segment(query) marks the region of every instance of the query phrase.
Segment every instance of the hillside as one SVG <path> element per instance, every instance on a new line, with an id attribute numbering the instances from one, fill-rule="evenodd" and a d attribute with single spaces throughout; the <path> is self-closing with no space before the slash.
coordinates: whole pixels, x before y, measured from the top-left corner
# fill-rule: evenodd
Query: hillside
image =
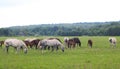
<path id="1" fill-rule="evenodd" d="M 42 35 L 53 36 L 74 36 L 89 35 L 100 35 L 98 36 L 103 35 L 101 36 L 106 35 L 120 35 L 119 28 L 120 30 L 120 23 L 119 21 L 117 22 L 97 22 L 89 23 L 85 22 L 83 23 L 73 23 L 69 24 L 65 23 L 67 24 L 62 23 L 58 24 L 43 24 L 37 25 L 21 26 L 15 26 L 7 28 L 0 28 L 0 36 L 38 36 Z"/>

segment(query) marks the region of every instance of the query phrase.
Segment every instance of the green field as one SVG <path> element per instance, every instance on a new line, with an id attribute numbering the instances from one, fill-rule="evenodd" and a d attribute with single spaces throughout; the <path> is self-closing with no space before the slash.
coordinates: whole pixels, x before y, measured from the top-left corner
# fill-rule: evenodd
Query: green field
<path id="1" fill-rule="evenodd" d="M 111 48 L 109 45 L 108 38 L 110 37 L 106 36 L 90 36 L 92 37 L 86 36 L 82 36 L 80 37 L 79 37 L 81 41 L 82 45 L 82 47 L 77 47 L 74 49 L 65 49 L 65 51 L 64 53 L 60 50 L 56 52 L 57 51 L 52 52 L 47 50 L 42 54 L 40 50 L 30 49 L 29 49 L 27 54 L 25 54 L 21 51 L 17 54 L 15 54 L 15 52 L 13 48 L 10 48 L 9 53 L 8 55 L 4 50 L 4 45 L 1 49 L 0 47 L 0 69 L 120 69 L 120 37 L 118 36 L 116 36 L 117 40 L 117 47 L 115 48 Z M 93 48 L 89 48 L 87 45 L 87 41 L 90 37 L 93 41 Z M 3 40 L 7 38 L 11 38 L 11 37 L 0 37 L 0 40 Z M 12 37 L 13 38 L 24 39 L 27 37 Z M 41 39 L 43 38 L 47 38 L 45 36 L 43 37 L 36 37 Z M 64 37 L 57 36 L 59 37 L 62 41 Z"/>

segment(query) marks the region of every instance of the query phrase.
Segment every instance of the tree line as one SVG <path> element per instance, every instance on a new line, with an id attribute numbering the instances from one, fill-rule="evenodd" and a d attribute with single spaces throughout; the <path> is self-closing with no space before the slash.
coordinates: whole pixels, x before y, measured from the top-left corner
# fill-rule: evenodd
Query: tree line
<path id="1" fill-rule="evenodd" d="M 0 28 L 0 36 L 81 36 L 85 35 L 92 36 L 119 36 L 120 34 L 120 22 L 118 21 L 116 22 L 104 22 L 88 23 L 80 23 L 64 24 L 45 24 L 37 25 L 23 26 L 19 26 L 4 28 Z"/>

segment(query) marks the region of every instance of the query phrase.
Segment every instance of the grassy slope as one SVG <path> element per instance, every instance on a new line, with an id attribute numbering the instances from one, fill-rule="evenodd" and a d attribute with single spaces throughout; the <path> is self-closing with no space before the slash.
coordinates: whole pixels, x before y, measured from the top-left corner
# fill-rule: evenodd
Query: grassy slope
<path id="1" fill-rule="evenodd" d="M 120 42 L 119 37 L 117 37 L 118 41 L 117 46 L 117 48 L 110 48 L 109 45 L 108 41 L 108 37 L 98 37 L 100 36 L 90 37 L 85 36 L 81 37 L 78 38 L 80 38 L 82 43 L 82 47 L 80 48 L 78 47 L 74 49 L 66 49 L 64 53 L 60 50 L 56 52 L 56 51 L 53 52 L 47 51 L 43 54 L 41 54 L 41 51 L 32 49 L 28 51 L 28 54 L 24 54 L 21 50 L 19 54 L 15 54 L 15 53 L 13 49 L 14 48 L 10 48 L 9 54 L 6 54 L 6 53 L 3 48 L 0 48 L 0 69 L 120 69 Z M 94 44 L 92 49 L 88 47 L 87 48 L 86 42 L 87 44 L 87 39 L 89 39 L 89 38 L 93 39 Z M 4 39 L 9 37 L 1 37 L 1 39 Z M 25 39 L 22 37 L 18 37 L 16 38 Z M 58 37 L 62 40 L 63 40 L 63 37 Z M 38 37 L 41 38 L 45 38 L 43 37 Z"/>

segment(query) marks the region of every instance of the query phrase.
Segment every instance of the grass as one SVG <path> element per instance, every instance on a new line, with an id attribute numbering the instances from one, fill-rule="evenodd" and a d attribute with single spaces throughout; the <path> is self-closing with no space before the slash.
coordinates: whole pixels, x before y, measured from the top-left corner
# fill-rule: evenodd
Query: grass
<path id="1" fill-rule="evenodd" d="M 118 40 L 116 48 L 113 48 L 109 47 L 108 37 L 106 36 L 91 36 L 93 37 L 83 36 L 81 37 L 79 37 L 81 41 L 82 45 L 82 47 L 77 47 L 74 49 L 65 49 L 65 51 L 64 53 L 60 50 L 56 52 L 56 51 L 53 52 L 46 50 L 46 53 L 45 51 L 43 55 L 40 50 L 30 49 L 29 48 L 28 54 L 25 54 L 21 51 L 17 54 L 16 55 L 13 48 L 10 48 L 9 53 L 8 55 L 4 50 L 4 46 L 3 48 L 0 48 L 0 69 L 120 69 L 120 45 L 119 36 L 116 36 L 117 40 Z M 87 40 L 90 38 L 94 41 L 93 48 L 91 48 L 87 47 Z M 1 37 L 1 41 L 7 38 L 9 37 Z M 26 37 L 16 37 L 15 38 L 23 39 Z M 62 40 L 63 40 L 64 37 L 57 36 Z M 41 38 L 46 38 L 44 37 L 38 37 Z"/>

